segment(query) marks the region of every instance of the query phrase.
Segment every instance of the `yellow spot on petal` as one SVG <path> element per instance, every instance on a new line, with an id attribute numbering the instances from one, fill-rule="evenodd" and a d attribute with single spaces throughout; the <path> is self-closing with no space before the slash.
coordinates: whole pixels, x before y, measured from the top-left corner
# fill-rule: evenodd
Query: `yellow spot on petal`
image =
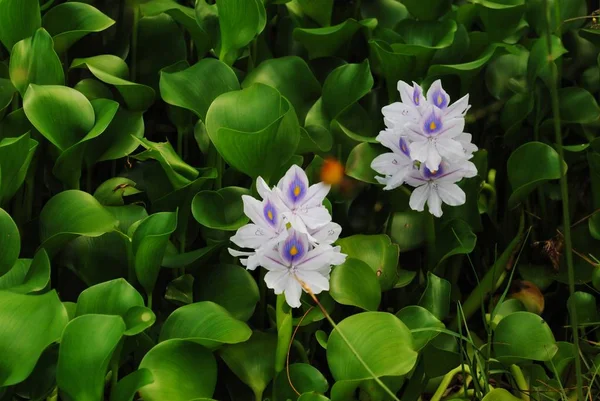
<path id="1" fill-rule="evenodd" d="M 301 190 L 300 186 L 296 185 L 293 192 L 294 194 L 294 196 L 298 197 L 300 195 L 301 191 Z"/>
<path id="2" fill-rule="evenodd" d="M 441 105 L 443 101 L 443 99 L 441 95 L 438 95 L 437 101 L 438 105 Z"/>
<path id="3" fill-rule="evenodd" d="M 273 218 L 273 214 L 271 210 L 270 209 L 267 213 L 267 215 L 270 221 L 271 220 L 272 222 Z"/>
<path id="4" fill-rule="evenodd" d="M 431 123 L 430 121 L 429 127 L 430 131 L 432 131 L 436 130 L 437 126 L 435 122 L 433 120 Z"/>
<path id="5" fill-rule="evenodd" d="M 140 316 L 141 321 L 146 322 L 150 321 L 152 316 L 151 315 L 149 312 L 145 312 Z"/>
<path id="6" fill-rule="evenodd" d="M 294 256 L 298 254 L 298 250 L 296 246 L 292 246 L 292 247 L 289 252 L 291 256 Z"/>

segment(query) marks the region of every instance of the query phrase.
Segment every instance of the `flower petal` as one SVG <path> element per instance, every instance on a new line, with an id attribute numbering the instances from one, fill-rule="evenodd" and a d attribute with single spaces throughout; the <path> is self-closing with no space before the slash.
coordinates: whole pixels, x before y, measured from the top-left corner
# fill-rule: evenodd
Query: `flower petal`
<path id="1" fill-rule="evenodd" d="M 323 226 L 332 220 L 328 210 L 324 206 L 320 205 L 321 206 L 310 207 L 306 209 L 304 208 L 296 211 L 296 215 L 303 221 L 307 228 L 311 229 L 315 229 Z"/>
<path id="2" fill-rule="evenodd" d="M 442 160 L 442 158 L 440 154 L 437 149 L 437 147 L 431 143 L 428 143 L 427 154 L 427 158 L 425 162 L 426 167 L 431 171 L 435 171 L 439 169 L 440 164 Z"/>
<path id="3" fill-rule="evenodd" d="M 442 137 L 437 140 L 436 147 L 437 150 L 440 155 L 450 161 L 456 161 L 461 160 L 465 158 L 465 154 L 463 146 L 457 141 L 453 139 Z"/>
<path id="4" fill-rule="evenodd" d="M 326 244 L 322 244 L 309 251 L 304 260 L 300 261 L 296 266 L 297 270 L 304 270 L 315 271 L 321 269 L 326 266 L 331 266 L 331 262 L 335 257 L 334 252 L 334 248 Z"/>
<path id="5" fill-rule="evenodd" d="M 306 197 L 309 185 L 308 178 L 305 172 L 298 165 L 292 165 L 277 185 L 281 192 L 280 195 L 288 207 L 293 208 Z"/>
<path id="6" fill-rule="evenodd" d="M 428 194 L 427 205 L 428 203 L 429 212 L 433 215 L 437 217 L 441 217 L 443 213 L 441 207 L 442 202 L 441 199 L 436 190 L 433 190 L 431 188 Z"/>
<path id="7" fill-rule="evenodd" d="M 275 294 L 281 294 L 286 290 L 288 286 L 288 282 L 291 278 L 289 272 L 290 271 L 270 271 L 265 274 L 264 279 L 267 287 L 274 290 Z"/>
<path id="8" fill-rule="evenodd" d="M 272 233 L 259 226 L 255 224 L 247 224 L 237 230 L 236 234 L 231 237 L 230 239 L 233 243 L 242 248 L 249 248 L 256 249 L 262 246 L 272 237 Z"/>
<path id="9" fill-rule="evenodd" d="M 458 185 L 450 183 L 439 183 L 437 187 L 437 191 L 439 196 L 443 202 L 451 206 L 458 206 L 464 204 L 466 201 L 466 194 Z"/>
<path id="10" fill-rule="evenodd" d="M 413 160 L 424 162 L 426 161 L 428 156 L 429 150 L 429 144 L 430 146 L 429 140 L 421 138 L 420 140 L 412 142 L 409 146 L 411 156 L 412 156 Z"/>
<path id="11" fill-rule="evenodd" d="M 309 287 L 314 294 L 318 294 L 323 291 L 329 291 L 329 279 L 317 271 L 297 271 L 296 275 L 299 279 L 303 281 L 305 285 Z"/>
<path id="12" fill-rule="evenodd" d="M 268 197 L 272 192 L 272 191 L 262 177 L 258 176 L 256 184 L 257 191 L 262 198 L 264 199 Z"/>
<path id="13" fill-rule="evenodd" d="M 448 118 L 458 118 L 463 117 L 469 109 L 470 105 L 468 104 L 469 100 L 469 95 L 467 94 L 446 108 L 445 113 Z"/>
<path id="14" fill-rule="evenodd" d="M 329 192 L 331 188 L 331 186 L 322 182 L 313 185 L 309 187 L 305 198 L 301 202 L 303 206 L 311 207 L 321 205 L 323 201 Z"/>
<path id="15" fill-rule="evenodd" d="M 270 270 L 286 271 L 289 269 L 289 265 L 281 258 L 280 254 L 277 250 L 269 249 L 261 253 L 260 258 L 260 265 L 264 267 L 265 269 Z"/>
<path id="16" fill-rule="evenodd" d="M 409 201 L 409 205 L 412 210 L 420 211 L 424 211 L 424 206 L 428 199 L 430 190 L 430 184 L 426 184 L 418 187 L 414 189 L 412 193 Z"/>
<path id="17" fill-rule="evenodd" d="M 316 243 L 331 244 L 335 242 L 339 237 L 341 233 L 342 229 L 340 225 L 334 222 L 330 222 L 322 227 L 315 230 L 311 230 L 311 235 L 316 241 Z"/>
<path id="18" fill-rule="evenodd" d="M 286 301 L 290 307 L 297 308 L 301 306 L 300 300 L 302 292 L 302 288 L 295 278 L 291 278 L 288 280 L 288 284 L 284 292 L 285 297 Z"/>
<path id="19" fill-rule="evenodd" d="M 443 117 L 443 126 L 442 130 L 438 133 L 438 137 L 454 138 L 458 136 L 463 132 L 465 124 L 465 118 L 451 118 Z"/>

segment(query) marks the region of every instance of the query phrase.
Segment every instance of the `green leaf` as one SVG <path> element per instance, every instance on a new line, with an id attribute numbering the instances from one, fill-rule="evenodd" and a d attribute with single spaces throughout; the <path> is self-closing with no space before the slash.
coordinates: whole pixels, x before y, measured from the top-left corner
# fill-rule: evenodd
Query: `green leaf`
<path id="1" fill-rule="evenodd" d="M 0 278 L 0 290 L 7 290 L 16 293 L 26 294 L 43 290 L 47 286 L 50 281 L 50 273 L 51 267 L 48 255 L 44 249 L 40 249 L 34 256 L 34 260 L 28 259 L 20 259 L 15 263 L 10 271 Z"/>
<path id="2" fill-rule="evenodd" d="M 418 248 L 425 241 L 425 214 L 410 210 L 405 212 L 394 213 L 391 219 L 391 225 L 390 236 L 392 241 L 399 246 L 399 249 L 403 252 Z"/>
<path id="3" fill-rule="evenodd" d="M 595 297 L 591 294 L 580 291 L 575 291 L 569 298 L 567 302 L 571 319 L 574 312 L 576 311 L 579 324 L 596 324 L 599 320 Z"/>
<path id="4" fill-rule="evenodd" d="M 67 314 L 55 291 L 53 290 L 43 295 L 23 295 L 4 291 L 0 291 L 0 319 L 3 323 L 0 327 L 0 352 L 2 356 L 0 360 L 0 387 L 13 385 L 26 379 L 33 370 L 42 352 L 51 344 L 59 339 L 67 322 Z"/>
<path id="5" fill-rule="evenodd" d="M 76 318 L 69 322 L 65 329 L 61 340 L 57 370 L 57 380 L 58 388 L 73 400 L 90 401 L 103 399 L 104 387 L 104 381 L 112 355 L 119 344 L 125 331 L 125 324 L 119 316 L 97 315 L 84 315 Z"/>
<path id="6" fill-rule="evenodd" d="M 74 88 L 83 94 L 89 101 L 100 98 L 113 99 L 113 95 L 109 87 L 96 79 L 92 78 L 85 78 L 77 83 Z"/>
<path id="7" fill-rule="evenodd" d="M 372 378 L 347 345 L 340 334 L 340 330 L 361 358 L 377 377 L 390 376 L 401 376 L 410 372 L 416 363 L 418 353 L 414 350 L 412 336 L 409 330 L 400 320 L 390 313 L 380 312 L 365 312 L 350 316 L 339 323 L 337 328 L 333 330 L 329 338 L 327 348 L 327 361 L 332 374 L 336 381 L 353 380 L 367 380 Z"/>
<path id="8" fill-rule="evenodd" d="M 92 195 L 81 191 L 71 190 L 59 193 L 49 200 L 40 213 L 40 238 L 42 242 L 41 247 L 45 248 L 49 255 L 54 255 L 63 244 L 79 236 L 98 237 L 115 229 L 118 223 L 111 213 L 106 210 Z"/>
<path id="9" fill-rule="evenodd" d="M 451 4 L 451 0 L 404 0 L 403 4 L 404 4 L 412 16 L 419 20 L 431 21 L 436 20 L 450 10 Z"/>
<path id="10" fill-rule="evenodd" d="M 324 82 L 322 99 L 324 109 L 332 120 L 338 117 L 344 111 L 363 97 L 370 91 L 373 85 L 373 78 L 371 74 L 369 62 L 366 60 L 360 64 L 349 64 L 341 66 L 332 71 Z"/>
<path id="11" fill-rule="evenodd" d="M 484 401 L 518 401 L 521 399 L 513 395 L 508 391 L 504 389 L 498 388 L 492 390 L 481 400 Z"/>
<path id="12" fill-rule="evenodd" d="M 314 392 L 309 392 L 302 394 L 298 399 L 298 401 L 329 401 L 329 398 L 328 398 L 321 394 Z"/>
<path id="13" fill-rule="evenodd" d="M 494 332 L 494 350 L 496 357 L 502 361 L 513 363 L 525 360 L 544 361 L 548 361 L 552 359 L 558 348 L 551 330 L 545 321 L 539 316 L 533 313 L 527 312 L 515 312 L 503 318 L 499 323 Z"/>
<path id="14" fill-rule="evenodd" d="M 509 158 L 507 164 L 507 172 L 509 181 L 513 190 L 508 202 L 509 208 L 513 207 L 519 202 L 525 199 L 534 189 L 550 180 L 560 179 L 561 175 L 561 171 L 566 174 L 567 167 L 566 163 L 562 162 L 562 170 L 558 153 L 550 146 L 540 142 L 528 142 L 514 151 Z"/>
<path id="15" fill-rule="evenodd" d="M 130 155 L 139 145 L 138 139 L 143 137 L 144 133 L 144 121 L 142 112 L 130 111 L 120 107 L 116 114 L 102 135 L 92 139 L 91 143 L 86 147 L 85 160 L 88 165 L 107 160 L 115 160 Z M 131 135 L 123 135 L 124 131 Z"/>
<path id="16" fill-rule="evenodd" d="M 177 338 L 190 340 L 209 348 L 215 348 L 222 344 L 234 344 L 246 341 L 250 337 L 252 333 L 249 327 L 244 323 L 236 319 L 225 309 L 216 303 L 205 301 L 184 306 L 177 309 L 168 317 L 163 326 L 160 335 L 160 342 Z"/>
<path id="17" fill-rule="evenodd" d="M 293 39 L 303 45 L 308 50 L 309 59 L 314 59 L 322 57 L 333 56 L 343 51 L 345 47 L 349 47 L 350 41 L 355 34 L 362 28 L 368 29 L 372 29 L 377 25 L 377 20 L 373 19 L 363 20 L 359 22 L 354 19 L 348 19 L 343 22 L 335 26 L 319 28 L 295 28 L 293 32 Z"/>
<path id="18" fill-rule="evenodd" d="M 487 32 L 490 36 L 490 39 L 494 41 L 500 41 L 510 35 L 514 34 L 519 28 L 520 21 L 526 10 L 525 0 L 498 0 L 494 1 L 490 0 L 478 0 L 475 1 L 479 15 L 482 20 Z"/>
<path id="19" fill-rule="evenodd" d="M 112 55 L 99 55 L 86 58 L 75 58 L 71 64 L 70 68 L 86 68 L 97 78 L 104 83 L 115 86 L 123 98 L 128 108 L 132 111 L 138 111 L 142 112 L 148 109 L 154 101 L 155 93 L 151 87 L 133 82 L 128 80 L 129 74 L 129 70 L 127 64 L 119 57 Z"/>
<path id="20" fill-rule="evenodd" d="M 397 280 L 397 268 L 399 252 L 398 246 L 392 243 L 388 235 L 355 235 L 338 240 L 337 244 L 341 246 L 342 252 L 348 255 L 348 257 L 359 259 L 367 264 L 377 275 L 382 292 L 391 289 Z"/>
<path id="21" fill-rule="evenodd" d="M 197 275 L 197 279 L 194 282 L 194 292 L 196 301 L 211 301 L 223 307 L 236 319 L 243 321 L 249 320 L 252 315 L 259 300 L 259 290 L 255 280 L 247 270 L 239 266 L 228 264 L 222 264 L 211 268 L 204 267 Z"/>
<path id="22" fill-rule="evenodd" d="M 418 303 L 421 306 L 433 314 L 437 319 L 442 320 L 446 318 L 450 311 L 451 297 L 451 284 L 446 280 L 437 276 L 430 272 L 428 272 L 427 279 L 427 285 Z"/>
<path id="23" fill-rule="evenodd" d="M 55 50 L 60 54 L 68 50 L 72 45 L 85 36 L 91 33 L 104 31 L 116 22 L 91 5 L 78 2 L 68 2 L 53 7 L 42 17 L 42 25 L 53 37 Z"/>
<path id="24" fill-rule="evenodd" d="M 398 99 L 399 95 L 397 91 L 397 82 L 400 80 L 407 80 L 413 76 L 413 72 L 415 68 L 416 59 L 415 55 L 405 54 L 401 51 L 402 45 L 396 44 L 391 45 L 384 41 L 380 40 L 371 40 L 369 44 L 377 64 L 386 80 L 388 95 L 391 99 Z"/>
<path id="25" fill-rule="evenodd" d="M 421 306 L 415 305 L 408 305 L 395 314 L 411 331 L 413 337 L 415 350 L 419 351 L 427 345 L 431 340 L 441 333 L 434 329 L 443 329 L 445 328 L 444 324 L 429 311 Z M 432 329 L 431 331 L 427 331 L 426 329 Z"/>
<path id="26" fill-rule="evenodd" d="M 19 230 L 15 223 L 7 212 L 0 208 L 0 248 L 2 251 L 0 254 L 0 277 L 9 271 L 17 260 L 20 252 L 21 243 Z"/>
<path id="27" fill-rule="evenodd" d="M 255 331 L 248 341 L 238 344 L 224 346 L 219 352 L 222 359 L 236 376 L 253 390 L 256 400 L 262 399 L 262 395 L 264 390 L 274 377 L 275 369 L 275 353 L 277 337 L 273 334 Z"/>
<path id="28" fill-rule="evenodd" d="M 453 219 L 447 223 L 437 236 L 435 246 L 437 263 L 438 265 L 453 255 L 464 254 L 470 254 L 475 248 L 477 237 L 473 232 L 469 224 L 462 220 L 458 219 Z"/>
<path id="29" fill-rule="evenodd" d="M 527 65 L 529 57 L 529 53 L 526 49 L 519 47 L 517 54 L 502 54 L 489 63 L 485 74 L 486 86 L 493 96 L 498 99 L 506 99 L 510 97 L 514 94 L 515 90 L 525 85 L 525 81 L 527 70 Z"/>
<path id="30" fill-rule="evenodd" d="M 558 91 L 560 111 L 560 116 L 561 122 L 568 123 L 587 124 L 597 122 L 600 118 L 600 109 L 593 95 L 585 89 L 577 87 L 569 87 L 565 88 L 562 88 Z"/>
<path id="31" fill-rule="evenodd" d="M 297 0 L 298 5 L 303 13 L 318 23 L 322 26 L 329 26 L 330 24 L 332 15 L 334 0 Z"/>
<path id="32" fill-rule="evenodd" d="M 295 363 L 289 365 L 289 378 L 296 390 L 302 394 L 312 392 L 325 393 L 329 387 L 327 380 L 319 370 L 309 364 L 303 363 Z M 273 386 L 273 401 L 285 401 L 289 399 L 294 400 L 298 397 L 290 385 L 287 372 L 280 372 L 274 381 Z"/>
<path id="33" fill-rule="evenodd" d="M 456 22 L 450 18 L 439 22 L 435 21 L 418 21 L 410 19 L 405 19 L 398 24 L 395 30 L 400 34 L 405 44 L 394 47 L 394 50 L 398 50 L 405 54 L 417 55 L 417 56 L 430 54 L 432 50 L 447 48 L 453 43 L 455 34 L 458 28 Z"/>
<path id="34" fill-rule="evenodd" d="M 135 271 L 138 280 L 148 295 L 152 294 L 161 267 L 161 263 L 171 235 L 175 230 L 177 226 L 177 212 L 162 212 L 153 214 L 141 221 L 131 237 Z"/>
<path id="35" fill-rule="evenodd" d="M 537 77 L 542 78 L 548 87 L 550 80 L 550 72 L 548 64 L 548 60 L 556 61 L 564 54 L 567 52 L 562 43 L 561 39 L 553 35 L 550 38 L 552 52 L 549 54 L 548 45 L 548 41 L 545 37 L 535 40 L 531 49 L 527 69 L 527 80 L 530 87 L 532 87 Z"/>
<path id="36" fill-rule="evenodd" d="M 115 177 L 103 182 L 96 190 L 93 195 L 102 205 L 109 206 L 120 206 L 124 205 L 124 197 L 141 193 L 141 191 L 135 188 L 137 184 L 133 181 L 123 177 Z"/>
<path id="37" fill-rule="evenodd" d="M 32 37 L 23 40 L 17 43 L 13 48 L 11 53 L 9 70 L 12 83 L 23 97 L 30 83 L 41 85 L 64 85 L 65 79 L 62 65 L 60 60 L 53 47 L 53 41 L 51 37 L 45 29 L 39 28 Z"/>
<path id="38" fill-rule="evenodd" d="M 211 105 L 208 111 L 206 125 L 207 131 L 212 142 L 225 161 L 238 170 L 254 178 L 261 176 L 268 182 L 274 171 L 288 161 L 296 151 L 300 137 L 300 131 L 297 117 L 289 101 L 281 96 L 279 92 L 271 87 L 261 84 L 255 84 L 248 88 L 238 91 L 225 93 L 217 98 Z"/>
<path id="39" fill-rule="evenodd" d="M 44 137 L 63 152 L 80 141 L 91 131 L 95 123 L 95 115 L 93 105 L 79 92 L 69 87 L 52 85 L 40 86 L 32 84 L 26 92 L 23 102 L 23 108 L 30 122 Z"/>
<path id="40" fill-rule="evenodd" d="M 303 123 L 307 112 L 311 105 L 319 98 L 321 91 L 321 86 L 304 60 L 296 56 L 288 56 L 264 61 L 247 75 L 242 84 L 243 89 L 249 87 L 256 83 L 260 83 L 271 86 L 276 89 L 293 105 L 301 123 Z"/>
<path id="41" fill-rule="evenodd" d="M 39 144 L 38 142 L 30 138 L 29 132 L 19 137 L 7 138 L 0 140 L 0 206 L 10 200 L 25 181 L 30 166 Z"/>
<path id="42" fill-rule="evenodd" d="M 33 36 L 35 32 L 41 25 L 41 19 L 40 4 L 38 0 L 0 0 L 0 42 L 10 51 L 16 43 L 26 38 Z"/>
<path id="43" fill-rule="evenodd" d="M 366 310 L 377 310 L 381 299 L 381 288 L 378 282 L 377 276 L 373 271 L 368 264 L 359 259 L 351 258 L 347 258 L 344 264 L 334 267 L 330 280 L 330 294 L 335 301 L 341 304 L 356 306 Z"/>
<path id="44" fill-rule="evenodd" d="M 263 31 L 266 21 L 266 12 L 262 1 L 258 0 L 220 0 L 218 4 L 218 8 L 221 38 L 220 43 L 219 59 L 230 65 L 237 59 L 238 54 L 238 50 L 243 48 L 247 45 L 259 34 Z"/>
<path id="45" fill-rule="evenodd" d="M 250 195 L 250 191 L 245 188 L 237 187 L 228 187 L 215 191 L 202 191 L 195 195 L 192 204 L 192 213 L 195 219 L 201 224 L 209 228 L 230 231 L 234 231 L 248 223 L 248 218 L 244 213 L 244 209 L 242 199 L 242 195 Z"/>
<path id="46" fill-rule="evenodd" d="M 282 372 L 288 359 L 288 353 L 292 338 L 292 327 L 294 323 L 293 321 L 291 307 L 287 304 L 284 294 L 278 294 L 276 299 L 275 316 L 277 332 L 277 346 L 275 356 L 275 369 L 276 373 Z"/>
<path id="47" fill-rule="evenodd" d="M 207 58 L 200 61 L 192 66 L 180 71 L 172 72 L 168 72 L 163 70 L 160 74 L 160 92 L 164 101 L 172 105 L 184 108 L 193 112 L 203 121 L 205 121 L 207 112 L 212 102 L 221 94 L 235 90 L 239 90 L 239 85 L 237 77 L 231 68 L 222 62 L 214 59 Z"/>
<path id="48" fill-rule="evenodd" d="M 140 364 L 140 369 L 146 369 L 151 372 L 154 382 L 141 388 L 139 392 L 143 399 L 149 401 L 188 401 L 212 396 L 216 385 L 217 377 L 217 367 L 215 359 L 211 352 L 202 346 L 193 342 L 182 340 L 169 340 L 160 343 L 151 349 L 144 357 Z"/>
<path id="49" fill-rule="evenodd" d="M 350 153 L 346 161 L 345 174 L 360 181 L 375 184 L 379 184 L 375 177 L 378 174 L 371 168 L 371 164 L 374 159 L 381 154 L 385 153 L 385 149 L 381 146 L 365 142 L 366 143 L 361 143 L 355 146 Z"/>
<path id="50" fill-rule="evenodd" d="M 132 401 L 139 389 L 153 383 L 154 379 L 151 371 L 145 368 L 141 368 L 131 373 L 119 381 L 110 394 L 110 401 Z"/>

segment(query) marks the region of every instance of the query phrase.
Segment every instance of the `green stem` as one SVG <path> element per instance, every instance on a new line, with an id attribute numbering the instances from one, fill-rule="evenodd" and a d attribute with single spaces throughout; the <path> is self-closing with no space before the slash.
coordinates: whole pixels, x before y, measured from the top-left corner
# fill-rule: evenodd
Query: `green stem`
<path id="1" fill-rule="evenodd" d="M 520 398 L 524 401 L 530 401 L 529 392 L 530 394 L 529 386 L 524 376 L 522 371 L 518 365 L 514 364 L 510 366 L 510 370 L 517 385 L 520 394 Z"/>
<path id="2" fill-rule="evenodd" d="M 138 29 L 140 14 L 139 6 L 135 5 L 133 9 L 133 20 L 131 42 L 131 59 L 130 80 L 135 82 L 137 75 L 137 55 L 138 33 Z"/>
<path id="3" fill-rule="evenodd" d="M 147 307 L 150 309 L 152 309 L 153 301 L 153 295 L 150 291 L 147 295 Z"/>
<path id="4" fill-rule="evenodd" d="M 265 390 L 253 389 L 254 397 L 255 397 L 255 401 L 262 401 L 263 391 Z"/>
<path id="5" fill-rule="evenodd" d="M 571 297 L 575 291 L 575 288 L 571 230 L 570 214 L 568 192 L 568 181 L 566 171 L 560 177 L 561 198 L 562 200 L 563 224 L 565 249 L 565 254 L 568 272 L 569 290 Z M 550 86 L 550 90 L 555 138 L 561 171 L 564 163 L 564 154 L 561 128 L 559 102 L 558 91 L 557 87 L 559 83 L 557 66 L 550 57 L 548 61 L 551 74 L 552 83 Z M 583 390 L 583 380 L 580 353 L 578 322 L 578 318 L 576 308 L 572 308 L 571 315 L 573 342 L 575 349 L 575 372 L 577 387 L 577 396 L 580 401 L 584 401 Z M 550 29 L 549 25 L 550 17 L 550 12 L 548 6 L 548 0 L 545 0 L 547 24 L 547 39 L 548 51 L 551 56 L 552 52 L 552 46 Z"/>
<path id="6" fill-rule="evenodd" d="M 426 258 L 428 271 L 433 271 L 435 264 L 436 243 L 435 220 L 435 216 L 428 212 L 424 212 L 426 217 L 425 225 L 427 246 L 427 253 Z"/>
<path id="7" fill-rule="evenodd" d="M 452 380 L 456 374 L 464 372 L 471 375 L 469 365 L 460 365 L 447 373 L 443 378 L 441 382 L 436 391 L 430 400 L 431 401 L 440 401 L 446 391 Z"/>

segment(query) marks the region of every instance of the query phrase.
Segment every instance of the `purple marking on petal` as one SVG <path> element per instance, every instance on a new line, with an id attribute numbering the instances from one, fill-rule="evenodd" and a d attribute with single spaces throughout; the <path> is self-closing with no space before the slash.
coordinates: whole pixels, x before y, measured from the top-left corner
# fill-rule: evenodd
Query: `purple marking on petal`
<path id="1" fill-rule="evenodd" d="M 282 254 L 286 261 L 293 265 L 304 258 L 306 251 L 305 246 L 301 240 L 297 237 L 297 233 L 287 238 L 283 245 L 284 248 Z"/>
<path id="2" fill-rule="evenodd" d="M 263 214 L 266 220 L 272 227 L 276 227 L 278 225 L 279 219 L 278 211 L 277 210 L 270 201 L 267 201 L 263 208 Z"/>
<path id="3" fill-rule="evenodd" d="M 436 116 L 436 115 L 433 111 L 425 120 L 423 124 L 423 133 L 426 135 L 431 136 L 435 135 L 441 131 L 443 127 L 442 120 Z"/>
<path id="4" fill-rule="evenodd" d="M 415 105 L 418 106 L 420 105 L 421 95 L 421 91 L 419 87 L 415 87 L 413 91 L 413 95 L 412 99 Z"/>
<path id="5" fill-rule="evenodd" d="M 433 99 L 428 99 L 433 102 L 435 106 L 436 106 L 440 109 L 445 109 L 448 105 L 448 100 L 447 96 L 443 93 L 441 89 L 439 89 L 433 93 Z"/>
<path id="6" fill-rule="evenodd" d="M 405 139 L 406 138 L 401 137 L 399 141 L 399 147 L 403 154 L 410 158 L 410 153 L 409 146 Z"/>
<path id="7" fill-rule="evenodd" d="M 291 201 L 295 204 L 302 200 L 306 194 L 306 188 L 302 180 L 296 175 L 294 179 L 290 184 L 288 191 L 288 196 Z"/>
<path id="8" fill-rule="evenodd" d="M 426 166 L 424 169 L 423 173 L 424 177 L 430 180 L 434 180 L 438 178 L 444 174 L 444 169 L 442 165 L 440 164 L 437 170 L 433 171 L 429 170 Z"/>

